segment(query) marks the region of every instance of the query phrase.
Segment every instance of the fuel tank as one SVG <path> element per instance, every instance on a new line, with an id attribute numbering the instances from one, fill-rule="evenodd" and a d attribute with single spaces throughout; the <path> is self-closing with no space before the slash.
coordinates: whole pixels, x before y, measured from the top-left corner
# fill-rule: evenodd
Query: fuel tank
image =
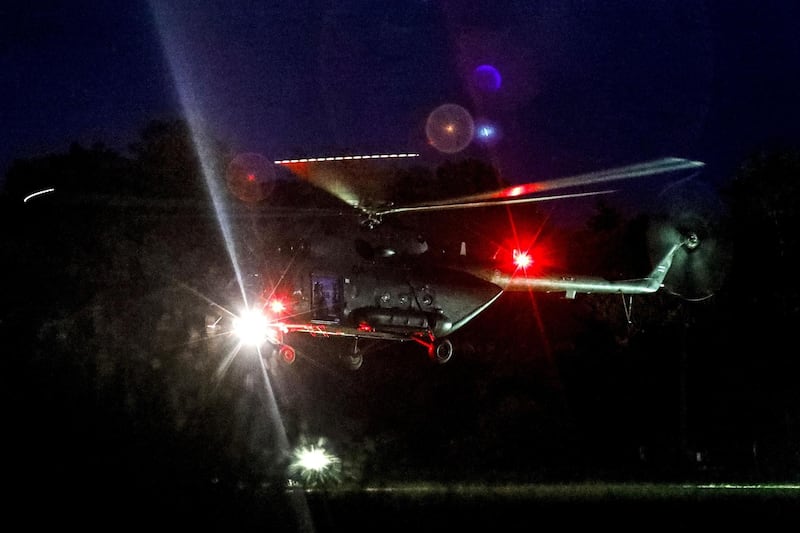
<path id="1" fill-rule="evenodd" d="M 429 330 L 438 338 L 452 333 L 467 323 L 494 302 L 503 292 L 500 286 L 467 273 L 439 266 L 419 266 L 411 268 L 390 268 L 378 267 L 366 269 L 358 269 L 342 280 L 343 295 L 343 310 L 342 317 L 345 323 L 356 326 L 364 324 L 376 329 L 396 330 Z"/>

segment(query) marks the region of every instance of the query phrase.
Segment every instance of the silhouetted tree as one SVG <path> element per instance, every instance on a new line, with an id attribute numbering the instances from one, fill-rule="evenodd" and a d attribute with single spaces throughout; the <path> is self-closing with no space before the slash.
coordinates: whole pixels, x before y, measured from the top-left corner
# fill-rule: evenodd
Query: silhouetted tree
<path id="1" fill-rule="evenodd" d="M 464 160 L 454 161 L 447 161 L 437 168 L 436 175 L 438 186 L 437 196 L 444 197 L 463 196 L 480 192 L 491 191 L 502 187 L 506 184 L 501 180 L 496 170 L 489 164 L 479 159 L 469 158 Z"/>
<path id="2" fill-rule="evenodd" d="M 227 148 L 221 143 L 200 132 L 192 131 L 188 123 L 180 119 L 151 121 L 142 128 L 139 139 L 130 144 L 130 149 L 142 180 L 139 184 L 143 193 L 161 198 L 193 199 L 204 198 L 208 195 L 205 178 L 218 180 L 224 191 L 224 174 L 225 168 L 231 157 Z M 204 174 L 211 173 L 210 177 Z"/>
<path id="3" fill-rule="evenodd" d="M 800 371 L 800 363 L 787 347 L 794 346 L 796 326 L 800 317 L 800 287 L 794 282 L 800 251 L 800 238 L 797 231 L 800 213 L 800 149 L 794 145 L 764 147 L 744 160 L 727 193 L 731 202 L 735 255 L 727 294 L 727 328 L 723 337 L 726 357 L 719 362 L 731 398 L 736 398 L 738 429 L 720 428 L 720 432 L 730 440 L 739 442 L 744 455 L 761 468 L 763 475 L 785 479 L 800 467 L 800 448 L 796 444 L 800 435 L 800 395 L 794 378 Z M 727 418 L 731 414 L 718 408 Z"/>

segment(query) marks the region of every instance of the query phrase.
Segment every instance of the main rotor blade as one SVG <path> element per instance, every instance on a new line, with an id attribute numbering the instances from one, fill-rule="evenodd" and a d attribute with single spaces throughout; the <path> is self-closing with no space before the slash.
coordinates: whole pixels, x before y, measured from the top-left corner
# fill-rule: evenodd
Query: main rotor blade
<path id="1" fill-rule="evenodd" d="M 521 186 L 524 189 L 531 188 L 523 194 L 529 194 L 570 187 L 595 185 L 603 182 L 641 177 L 688 169 L 704 167 L 704 162 L 670 157 L 601 171 L 591 172 L 562 178 L 512 187 L 499 191 L 501 193 L 505 192 L 518 196 L 524 193 L 518 190 Z"/>
<path id="2" fill-rule="evenodd" d="M 370 203 L 381 203 L 389 200 L 396 181 L 398 168 L 419 156 L 417 153 L 394 153 L 390 154 L 354 155 L 280 160 L 274 163 L 284 166 L 294 175 L 325 191 L 352 207 L 360 209 L 364 199 L 369 199 Z"/>
<path id="3" fill-rule="evenodd" d="M 517 185 L 494 191 L 406 206 L 379 208 L 372 212 L 378 216 L 400 212 L 445 210 L 542 201 L 610 193 L 615 191 L 608 190 L 595 192 L 558 195 L 521 199 L 534 194 L 574 187 L 595 185 L 606 182 L 648 176 L 689 169 L 703 167 L 705 163 L 679 158 L 670 157 L 601 171 L 597 171 L 551 180 Z"/>
<path id="4" fill-rule="evenodd" d="M 370 212 L 375 215 L 380 216 L 391 214 L 413 212 L 438 211 L 484 207 L 527 203 L 549 201 L 561 199 L 582 197 L 613 193 L 617 190 L 604 190 L 597 191 L 523 198 L 513 198 L 501 200 L 492 200 L 461 203 L 450 203 L 407 206 L 403 207 L 387 208 L 371 210 Z"/>

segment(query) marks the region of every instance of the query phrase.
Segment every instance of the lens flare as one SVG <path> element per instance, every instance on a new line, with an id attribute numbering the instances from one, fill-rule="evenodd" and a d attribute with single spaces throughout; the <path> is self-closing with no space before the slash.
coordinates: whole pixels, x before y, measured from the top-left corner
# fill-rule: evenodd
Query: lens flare
<path id="1" fill-rule="evenodd" d="M 473 139 L 475 127 L 471 114 L 464 108 L 456 104 L 445 104 L 436 108 L 428 117 L 426 124 L 426 133 L 429 143 L 440 152 L 451 154 L 459 152 L 466 148 Z"/>
<path id="2" fill-rule="evenodd" d="M 228 166 L 226 174 L 226 181 L 229 191 L 243 202 L 254 203 L 264 199 L 273 191 L 275 179 L 275 171 L 272 163 L 263 156 L 257 153 L 244 153 L 235 157 Z"/>
<path id="3" fill-rule="evenodd" d="M 494 67 L 485 63 L 475 68 L 473 72 L 473 80 L 476 86 L 480 89 L 487 92 L 493 92 L 500 89 L 502 82 L 501 76 L 498 70 Z"/>
<path id="4" fill-rule="evenodd" d="M 475 140 L 486 146 L 491 146 L 496 144 L 500 140 L 501 132 L 497 125 L 485 119 L 477 122 L 475 128 Z"/>

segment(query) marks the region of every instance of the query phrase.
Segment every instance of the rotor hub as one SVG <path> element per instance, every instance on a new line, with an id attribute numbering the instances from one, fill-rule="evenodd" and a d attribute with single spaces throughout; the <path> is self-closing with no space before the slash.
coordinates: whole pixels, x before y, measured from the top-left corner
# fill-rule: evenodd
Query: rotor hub
<path id="1" fill-rule="evenodd" d="M 688 236 L 684 242 L 684 244 L 689 251 L 694 250 L 699 246 L 700 242 L 698 235 L 694 231 L 688 235 Z"/>

